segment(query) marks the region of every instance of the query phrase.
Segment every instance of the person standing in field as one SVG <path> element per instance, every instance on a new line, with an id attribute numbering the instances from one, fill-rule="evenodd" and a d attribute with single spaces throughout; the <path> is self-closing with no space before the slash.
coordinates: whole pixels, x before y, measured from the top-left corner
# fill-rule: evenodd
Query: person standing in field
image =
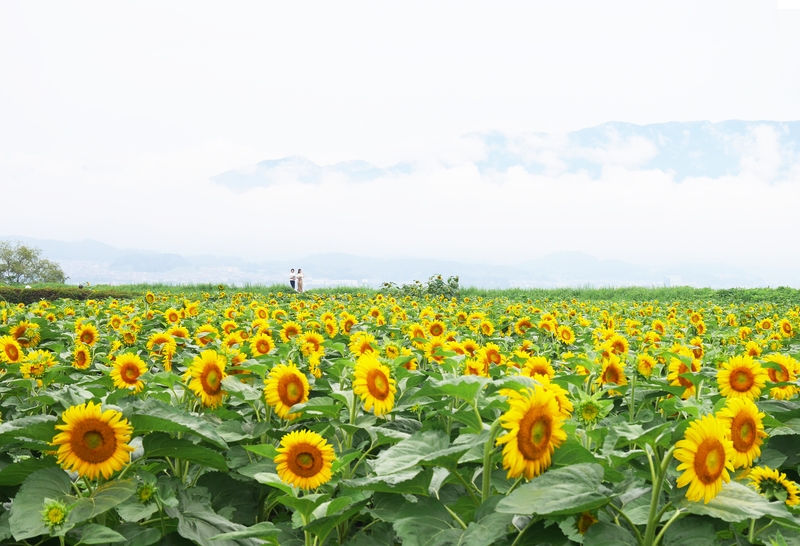
<path id="1" fill-rule="evenodd" d="M 296 274 L 297 286 L 297 291 L 299 292 L 303 292 L 303 284 L 304 274 L 302 273 L 302 269 L 298 269 L 297 276 Z"/>
<path id="2" fill-rule="evenodd" d="M 292 289 L 296 289 L 296 276 L 294 268 L 292 268 L 290 273 L 290 277 L 289 281 L 292 288 Z"/>

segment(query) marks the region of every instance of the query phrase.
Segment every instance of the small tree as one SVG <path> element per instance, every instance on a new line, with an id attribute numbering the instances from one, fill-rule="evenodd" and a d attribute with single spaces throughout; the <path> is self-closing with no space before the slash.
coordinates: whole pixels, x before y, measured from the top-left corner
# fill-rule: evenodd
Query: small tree
<path id="1" fill-rule="evenodd" d="M 0 240 L 0 282 L 11 284 L 40 283 L 65 283 L 67 278 L 59 264 L 41 257 L 41 249 L 24 245 L 18 242 L 14 244 Z"/>

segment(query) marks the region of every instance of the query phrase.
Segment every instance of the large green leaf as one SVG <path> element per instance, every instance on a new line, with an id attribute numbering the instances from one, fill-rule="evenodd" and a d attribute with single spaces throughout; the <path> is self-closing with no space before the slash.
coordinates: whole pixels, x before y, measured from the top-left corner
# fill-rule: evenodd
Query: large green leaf
<path id="1" fill-rule="evenodd" d="M 46 456 L 40 459 L 36 458 L 30 458 L 7 466 L 0 471 L 0 486 L 10 486 L 22 484 L 29 475 L 38 470 L 44 468 L 56 467 L 56 461 L 55 457 Z"/>
<path id="2" fill-rule="evenodd" d="M 603 467 L 596 464 L 582 463 L 566 467 L 551 470 L 539 476 L 530 482 L 521 486 L 500 502 L 497 507 L 497 512 L 525 515 L 567 515 L 597 508 L 607 503 L 611 499 L 599 491 L 603 476 Z"/>
<path id="3" fill-rule="evenodd" d="M 219 539 L 215 540 L 211 538 L 227 533 L 248 530 L 245 526 L 234 523 L 197 502 L 184 500 L 180 507 L 165 509 L 168 515 L 178 520 L 178 532 L 181 536 L 202 546 L 256 546 L 262 543 L 258 540 L 251 538 Z"/>
<path id="4" fill-rule="evenodd" d="M 420 468 L 412 469 L 388 475 L 367 477 L 363 478 L 342 481 L 342 486 L 359 490 L 378 491 L 392 493 L 409 494 L 428 495 L 428 492 L 432 478 L 433 472 L 429 469 L 424 470 Z"/>
<path id="5" fill-rule="evenodd" d="M 194 434 L 223 449 L 228 449 L 228 445 L 216 431 L 212 425 L 201 416 L 189 413 L 180 408 L 169 405 L 160 401 L 149 398 L 146 400 L 137 402 L 125 409 L 124 413 L 137 432 L 157 431 L 162 432 L 188 432 Z"/>
<path id="6" fill-rule="evenodd" d="M 209 448 L 197 445 L 186 439 L 173 438 L 164 433 L 153 433 L 144 437 L 143 444 L 145 456 L 150 458 L 165 457 L 172 457 L 188 461 L 222 471 L 228 471 L 227 465 L 224 458 L 220 453 Z"/>
<path id="7" fill-rule="evenodd" d="M 161 532 L 157 528 L 149 527 L 145 527 L 136 523 L 124 523 L 114 529 L 125 537 L 125 542 L 120 546 L 149 546 L 158 542 L 161 537 Z"/>
<path id="8" fill-rule="evenodd" d="M 626 529 L 610 523 L 598 522 L 590 527 L 584 536 L 583 546 L 637 546 L 636 538 Z"/>
<path id="9" fill-rule="evenodd" d="M 213 472 L 202 475 L 196 485 L 207 488 L 211 496 L 211 506 L 215 512 L 222 514 L 235 523 L 246 525 L 255 525 L 259 506 L 259 500 L 255 485 L 252 480 L 238 479 L 228 473 Z"/>
<path id="10" fill-rule="evenodd" d="M 135 493 L 137 486 L 134 480 L 115 480 L 104 484 L 96 488 L 90 496 L 79 498 L 72 506 L 68 518 L 68 522 L 75 524 L 91 519 L 121 504 L 129 498 Z"/>
<path id="11" fill-rule="evenodd" d="M 696 515 L 705 515 L 720 519 L 727 522 L 739 522 L 751 519 L 757 519 L 764 516 L 791 520 L 792 518 L 783 502 L 770 502 L 749 487 L 736 482 L 730 482 L 723 485 L 719 494 L 708 503 L 688 501 L 684 496 L 673 501 L 676 506 Z"/>
<path id="12" fill-rule="evenodd" d="M 0 445 L 8 443 L 13 439 L 24 438 L 47 442 L 51 442 L 56 433 L 55 425 L 57 421 L 57 417 L 50 415 L 31 415 L 33 416 L 24 417 L 0 424 Z"/>
<path id="13" fill-rule="evenodd" d="M 49 533 L 48 529 L 42 519 L 42 512 L 45 499 L 50 499 L 63 501 L 68 505 L 68 496 L 71 486 L 70 478 L 65 471 L 60 468 L 45 468 L 37 471 L 29 475 L 14 498 L 9 523 L 12 534 L 17 541 Z M 72 525 L 66 524 L 63 529 L 68 529 Z"/>
<path id="14" fill-rule="evenodd" d="M 663 542 L 663 546 L 683 546 L 687 544 L 694 546 L 715 546 L 718 542 L 713 525 L 709 519 L 695 516 L 688 516 L 688 517 L 677 520 L 668 528 L 664 536 Z"/>
<path id="15" fill-rule="evenodd" d="M 491 379 L 473 375 L 467 375 L 445 379 L 440 381 L 434 380 L 430 380 L 424 384 L 414 396 L 414 398 L 422 396 L 445 397 L 456 397 L 469 402 L 474 403 L 478 394 L 484 386 L 491 382 Z"/>
<path id="16" fill-rule="evenodd" d="M 315 509 L 314 514 L 316 518 L 302 529 L 312 533 L 322 538 L 326 537 L 336 526 L 358 513 L 369 501 L 366 499 L 354 503 L 349 497 L 339 497 L 331 501 L 324 503 Z"/>
<path id="17" fill-rule="evenodd" d="M 269 544 L 278 545 L 277 538 L 280 531 L 270 522 L 262 522 L 249 527 L 244 530 L 229 532 L 218 535 L 210 538 L 212 541 L 241 539 L 246 538 L 256 538 L 264 540 Z"/>
<path id="18" fill-rule="evenodd" d="M 443 546 L 453 544 L 457 544 L 463 534 L 460 528 L 456 529 L 453 518 L 439 500 L 431 498 L 417 498 L 417 503 L 407 502 L 401 507 L 393 524 L 395 531 L 402 541 L 404 546 Z"/>
<path id="19" fill-rule="evenodd" d="M 443 431 L 425 431 L 416 433 L 380 453 L 374 462 L 373 467 L 377 475 L 383 475 L 390 474 L 413 468 L 419 465 L 451 467 L 456 464 L 461 456 L 472 447 L 473 444 L 451 445 L 449 439 Z"/>
<path id="20" fill-rule="evenodd" d="M 96 544 L 117 543 L 126 541 L 126 537 L 116 531 L 102 525 L 90 523 L 83 527 L 78 544 Z"/>

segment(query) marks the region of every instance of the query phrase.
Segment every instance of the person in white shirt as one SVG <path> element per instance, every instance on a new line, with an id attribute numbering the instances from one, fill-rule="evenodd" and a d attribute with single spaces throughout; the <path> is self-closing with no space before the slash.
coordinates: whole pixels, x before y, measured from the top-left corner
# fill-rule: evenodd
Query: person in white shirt
<path id="1" fill-rule="evenodd" d="M 296 274 L 297 287 L 297 291 L 299 292 L 303 292 L 303 284 L 304 274 L 302 273 L 302 269 L 298 269 L 297 276 Z"/>
<path id="2" fill-rule="evenodd" d="M 290 274 L 290 284 L 292 288 L 292 289 L 296 289 L 296 276 L 294 268 L 292 268 Z"/>

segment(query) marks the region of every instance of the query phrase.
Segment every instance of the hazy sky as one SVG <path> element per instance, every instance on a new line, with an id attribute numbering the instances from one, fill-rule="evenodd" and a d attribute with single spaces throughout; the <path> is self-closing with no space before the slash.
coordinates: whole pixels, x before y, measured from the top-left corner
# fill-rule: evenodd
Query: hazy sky
<path id="1" fill-rule="evenodd" d="M 94 239 L 117 246 L 183 253 L 235 254 L 255 259 L 300 257 L 318 252 L 435 257 L 506 264 L 565 249 L 644 264 L 677 261 L 784 264 L 796 230 L 796 206 L 800 201 L 800 156 L 795 148 L 756 126 L 743 137 L 741 171 L 729 176 L 675 181 L 669 173 L 618 158 L 647 154 L 648 142 L 628 141 L 610 150 L 601 176 L 558 172 L 531 173 L 520 167 L 486 173 L 476 166 L 488 155 L 485 142 L 474 135 L 496 132 L 518 140 L 535 132 L 559 135 L 613 120 L 638 124 L 702 120 L 800 121 L 800 8 L 795 0 L 737 1 L 601 2 L 593 1 L 546 2 L 1 2 L 0 11 L 0 234 L 64 240 Z M 293 181 L 237 193 L 208 179 L 229 169 L 247 169 L 259 161 L 297 155 L 323 165 L 362 159 L 383 168 L 402 161 L 413 165 L 412 171 L 361 184 L 335 175 L 312 186 Z"/>

